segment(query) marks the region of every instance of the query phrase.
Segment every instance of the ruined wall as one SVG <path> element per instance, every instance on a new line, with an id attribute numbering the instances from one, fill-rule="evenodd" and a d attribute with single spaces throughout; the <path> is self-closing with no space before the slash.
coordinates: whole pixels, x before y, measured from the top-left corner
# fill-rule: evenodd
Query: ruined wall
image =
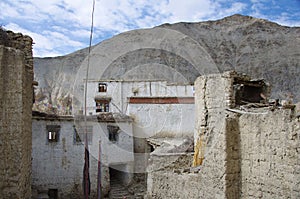
<path id="1" fill-rule="evenodd" d="M 228 72 L 218 75 L 211 75 L 204 77 L 200 77 L 195 81 L 196 95 L 196 128 L 195 135 L 196 149 L 200 139 L 203 143 L 199 153 L 204 155 L 197 158 L 203 159 L 202 169 L 200 173 L 201 177 L 206 179 L 211 176 L 212 185 L 208 179 L 204 191 L 200 187 L 201 192 L 207 192 L 212 189 L 214 191 L 223 191 L 224 195 L 220 198 L 275 198 L 279 197 L 288 198 L 295 198 L 299 197 L 299 172 L 297 172 L 299 164 L 299 122 L 297 123 L 294 110 L 279 108 L 272 112 L 273 107 L 258 108 L 248 111 L 241 111 L 238 103 L 237 88 L 239 83 L 253 85 L 262 86 L 262 90 L 257 89 L 268 96 L 270 90 L 265 86 L 266 84 L 253 81 L 247 76 L 237 74 L 233 72 Z M 216 190 L 213 182 L 224 174 L 224 183 L 222 188 Z M 219 172 L 214 168 L 220 167 Z M 208 173 L 204 173 L 207 169 Z"/>
<path id="2" fill-rule="evenodd" d="M 227 157 L 225 152 L 227 135 L 225 130 L 226 126 L 225 120 L 226 116 L 224 110 L 227 106 L 228 108 L 231 102 L 230 97 L 232 96 L 226 94 L 224 91 L 228 91 L 231 87 L 232 83 L 232 78 L 230 73 L 221 74 L 199 77 L 195 82 L 195 87 L 196 121 L 194 134 L 195 142 L 195 153 L 199 153 L 195 155 L 195 160 L 202 161 L 202 165 L 200 175 L 202 186 L 198 186 L 198 190 L 204 198 L 224 198 L 225 196 L 226 168 L 225 162 Z"/>
<path id="3" fill-rule="evenodd" d="M 192 162 L 193 153 L 176 154 L 172 154 L 152 154 L 149 161 L 149 165 L 147 169 L 148 174 L 147 179 L 147 194 L 148 198 L 153 198 L 157 199 L 166 198 L 199 198 L 198 188 L 200 179 L 197 174 L 190 174 L 177 172 L 175 171 L 183 170 L 189 166 Z"/>
<path id="4" fill-rule="evenodd" d="M 264 104 L 265 107 L 242 110 L 242 106 L 236 104 L 235 81 L 249 81 L 248 77 L 230 73 L 200 77 L 195 81 L 196 122 L 194 163 L 197 167 L 191 168 L 191 172 L 175 172 L 179 169 L 191 165 L 180 165 L 174 169 L 161 170 L 158 163 L 150 162 L 150 169 L 148 176 L 148 182 L 152 186 L 148 187 L 147 193 L 150 198 L 263 198 L 300 198 L 300 175 L 299 171 L 300 155 L 299 145 L 300 131 L 299 115 L 292 106 L 287 107 Z M 164 164 L 175 165 L 169 160 L 164 158 Z M 192 172 L 194 168 L 198 168 L 197 172 Z"/>
<path id="5" fill-rule="evenodd" d="M 177 173 L 172 170 L 168 172 L 163 172 L 159 170 L 152 169 L 148 175 L 148 181 L 153 185 L 151 189 L 148 188 L 147 193 L 150 198 L 214 198 L 225 198 L 225 186 L 226 180 L 229 176 L 226 175 L 226 163 L 228 158 L 225 153 L 227 136 L 226 129 L 226 115 L 224 111 L 225 108 L 230 106 L 232 102 L 231 95 L 227 95 L 223 90 L 227 91 L 231 89 L 233 82 L 233 74 L 229 73 L 224 74 L 210 75 L 209 77 L 203 76 L 198 78 L 195 83 L 195 106 L 196 118 L 194 138 L 195 138 L 196 147 L 197 149 L 197 143 L 202 142 L 202 146 L 197 150 L 201 152 L 196 157 L 202 161 L 202 165 L 199 173 Z M 185 166 L 189 167 L 191 164 Z"/>
<path id="6" fill-rule="evenodd" d="M 276 110 L 267 114 L 256 115 L 250 114 L 242 114 L 239 119 L 239 124 L 241 164 L 241 198 L 300 198 L 300 124 L 299 119 L 293 117 L 293 112 L 288 109 L 283 110 Z"/>
<path id="7" fill-rule="evenodd" d="M 1 29 L 0 32 L 0 111 L 0 145 L 1 151 L 0 160 L 0 192 L 1 198 L 31 198 L 31 114 L 33 90 L 32 91 L 33 73 L 32 50 L 32 39 L 19 33 L 7 32 Z"/>

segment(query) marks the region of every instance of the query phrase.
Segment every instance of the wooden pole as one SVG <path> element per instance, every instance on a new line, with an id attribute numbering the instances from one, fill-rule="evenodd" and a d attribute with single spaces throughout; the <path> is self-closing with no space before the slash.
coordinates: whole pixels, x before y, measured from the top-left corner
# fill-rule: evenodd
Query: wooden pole
<path id="1" fill-rule="evenodd" d="M 85 155 L 84 174 L 84 197 L 85 199 L 89 199 L 90 191 L 90 187 L 89 168 L 89 151 L 88 147 L 87 122 L 87 84 L 89 72 L 90 56 L 92 40 L 93 30 L 94 9 L 95 5 L 95 0 L 93 0 L 92 14 L 91 21 L 92 21 L 91 24 L 90 36 L 89 49 L 88 60 L 86 74 L 85 84 L 84 99 L 84 114 L 85 132 Z"/>

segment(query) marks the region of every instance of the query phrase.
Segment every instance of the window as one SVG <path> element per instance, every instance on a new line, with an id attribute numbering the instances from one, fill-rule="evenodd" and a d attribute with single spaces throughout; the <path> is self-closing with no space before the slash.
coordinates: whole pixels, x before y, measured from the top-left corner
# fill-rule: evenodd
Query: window
<path id="1" fill-rule="evenodd" d="M 49 131 L 48 134 L 48 140 L 50 141 L 57 142 L 58 141 L 57 137 L 58 139 L 58 133 L 54 131 Z"/>
<path id="2" fill-rule="evenodd" d="M 60 125 L 48 125 L 46 126 L 47 132 L 47 136 L 48 142 L 57 142 L 59 141 L 59 137 Z"/>
<path id="3" fill-rule="evenodd" d="M 107 85 L 104 83 L 99 83 L 98 86 L 98 92 L 106 92 L 107 90 Z"/>
<path id="4" fill-rule="evenodd" d="M 85 127 L 78 127 L 78 129 L 75 125 L 74 128 L 74 143 L 78 144 L 83 143 L 84 143 L 85 139 Z M 87 126 L 87 136 L 89 146 L 91 143 L 92 145 L 93 131 L 93 126 Z"/>
<path id="5" fill-rule="evenodd" d="M 120 131 L 119 127 L 117 126 L 108 125 L 107 128 L 108 129 L 109 141 L 113 142 L 117 142 L 118 140 L 118 135 Z"/>
<path id="6" fill-rule="evenodd" d="M 107 100 L 99 100 L 101 101 L 96 101 L 96 112 L 109 112 L 109 101 Z"/>
<path id="7" fill-rule="evenodd" d="M 268 91 L 266 86 L 264 82 L 260 80 L 254 81 L 255 80 L 251 81 L 236 81 L 233 86 L 234 90 L 235 101 L 236 105 L 241 105 L 249 103 L 264 103 L 266 100 L 266 96 L 268 96 Z"/>

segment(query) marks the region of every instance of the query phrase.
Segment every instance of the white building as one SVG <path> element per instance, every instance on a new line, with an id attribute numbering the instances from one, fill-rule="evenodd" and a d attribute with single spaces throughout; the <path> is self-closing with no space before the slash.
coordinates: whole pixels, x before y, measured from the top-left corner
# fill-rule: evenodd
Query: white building
<path id="1" fill-rule="evenodd" d="M 150 147 L 146 142 L 148 138 L 173 138 L 192 137 L 194 128 L 190 121 L 194 119 L 194 108 L 193 85 L 170 85 L 165 81 L 95 81 L 89 80 L 87 86 L 87 133 L 90 155 L 90 177 L 92 198 L 97 193 L 98 159 L 101 163 L 101 174 L 102 194 L 106 195 L 110 192 L 111 181 L 119 180 L 124 185 L 128 185 L 131 181 L 134 173 L 145 173 L 147 165 L 147 160 L 151 151 Z M 33 188 L 38 192 L 43 192 L 55 198 L 78 197 L 82 196 L 82 188 L 84 157 L 84 137 L 85 121 L 83 115 L 71 116 L 54 116 L 39 113 L 33 117 Z"/>
<path id="2" fill-rule="evenodd" d="M 158 80 L 140 81 L 95 80 L 89 80 L 87 86 L 87 103 L 88 109 L 87 111 L 89 115 L 96 115 L 103 112 L 119 112 L 127 115 L 133 118 L 134 151 L 135 153 L 135 172 L 140 173 L 144 173 L 147 165 L 148 153 L 151 151 L 145 141 L 149 138 L 177 138 L 192 137 L 194 129 L 194 115 L 194 89 L 193 85 L 175 84 L 169 84 L 165 81 Z"/>
<path id="3" fill-rule="evenodd" d="M 33 133 L 32 153 L 33 189 L 37 194 L 46 193 L 52 198 L 81 198 L 83 194 L 82 190 L 84 158 L 84 128 L 83 126 L 84 122 L 83 118 L 68 116 L 57 116 L 42 114 L 34 114 L 32 123 Z M 101 177 L 102 195 L 108 195 L 110 188 L 110 182 L 117 180 L 124 185 L 129 184 L 132 178 L 134 161 L 133 149 L 132 120 L 127 116 L 119 114 L 104 113 L 97 116 L 89 116 L 87 119 L 87 128 L 88 144 L 90 153 L 89 158 L 89 168 L 91 187 L 91 198 L 95 197 L 97 192 L 98 170 L 98 159 L 101 163 Z"/>

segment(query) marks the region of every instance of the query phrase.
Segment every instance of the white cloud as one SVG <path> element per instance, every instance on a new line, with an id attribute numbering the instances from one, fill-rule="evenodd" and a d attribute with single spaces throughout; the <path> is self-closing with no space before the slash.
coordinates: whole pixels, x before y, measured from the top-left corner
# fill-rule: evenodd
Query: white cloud
<path id="1" fill-rule="evenodd" d="M 273 10 L 272 9 L 274 5 L 272 1 L 268 0 L 251 0 L 252 5 L 251 6 L 250 12 L 249 14 L 254 17 L 259 18 L 267 19 L 270 18 L 266 13 L 266 11 L 271 10 Z"/>
<path id="2" fill-rule="evenodd" d="M 16 24 L 12 23 L 8 24 L 3 28 L 11 30 L 15 32 L 20 32 L 25 35 L 29 35 L 33 40 L 34 43 L 33 48 L 33 54 L 35 57 L 39 57 L 50 56 L 49 54 L 54 55 L 61 55 L 61 53 L 58 49 L 62 48 L 75 47 L 80 48 L 87 47 L 82 43 L 71 39 L 65 35 L 58 32 L 54 32 L 46 31 L 39 33 L 33 32 L 30 30 L 25 29 Z"/>
<path id="3" fill-rule="evenodd" d="M 2 7 L 4 12 L 0 14 L 3 16 L 1 17 L 8 17 L 16 19 L 21 19 L 25 21 L 40 21 L 44 19 L 45 17 L 41 11 L 42 10 L 37 9 L 34 5 L 29 2 L 25 1 L 17 1 L 11 0 L 13 1 L 9 1 L 9 3 L 3 2 L 4 8 L 1 6 Z"/>
<path id="4" fill-rule="evenodd" d="M 33 40 L 33 41 L 35 44 L 33 46 L 33 52 L 34 56 L 44 56 L 38 51 L 37 53 L 36 50 L 43 49 L 48 49 L 49 51 L 49 47 L 51 50 L 51 45 L 52 47 L 53 43 L 49 42 L 49 39 L 40 34 L 38 34 L 29 30 L 25 29 L 24 29 L 18 25 L 13 23 L 9 23 L 11 24 L 8 24 L 3 28 L 11 30 L 15 32 L 20 32 L 25 35 L 29 35 Z"/>
<path id="5" fill-rule="evenodd" d="M 18 17 L 19 16 L 19 12 L 7 3 L 5 2 L 0 2 L 1 12 L 0 19 L 2 19 L 6 16 L 14 17 Z"/>
<path id="6" fill-rule="evenodd" d="M 300 21 L 294 20 L 293 21 L 288 13 L 282 13 L 282 14 L 274 18 L 273 21 L 279 24 L 292 27 L 295 26 L 300 27 Z"/>
<path id="7" fill-rule="evenodd" d="M 71 35 L 77 38 L 88 38 L 90 35 L 90 30 L 86 29 L 75 29 L 77 30 L 72 30 L 70 33 Z"/>
<path id="8" fill-rule="evenodd" d="M 170 21 L 170 22 L 189 21 L 195 21 L 208 16 L 212 14 L 215 10 L 216 6 L 212 1 L 202 0 L 179 1 L 174 0 L 170 0 L 169 2 L 164 9 L 165 12 L 169 12 L 171 14 Z"/>
<path id="9" fill-rule="evenodd" d="M 255 17 L 271 19 L 262 10 L 266 9 L 266 5 L 265 0 L 250 0 L 247 2 L 243 0 L 238 1 L 230 0 L 148 0 L 96 0 L 94 23 L 95 28 L 93 37 L 98 39 L 110 37 L 110 35 L 137 28 L 148 28 L 165 23 L 172 23 L 184 21 L 192 21 L 190 22 L 216 19 L 237 13 L 242 13 L 245 11 Z M 3 0 L 0 2 L 1 14 L 0 18 L 5 28 L 30 35 L 35 40 L 34 50 L 35 56 L 47 56 L 54 54 L 59 54 L 69 53 L 79 48 L 87 46 L 90 34 L 92 4 L 92 0 L 85 1 L 81 0 L 47 0 L 43 1 L 39 0 Z M 291 15 L 282 13 L 272 18 L 278 23 L 288 25 L 298 23 L 291 19 Z M 247 6 L 252 9 L 247 11 Z"/>
<path id="10" fill-rule="evenodd" d="M 247 5 L 243 3 L 237 2 L 235 3 L 233 3 L 230 7 L 222 9 L 220 7 L 217 12 L 219 14 L 215 14 L 219 17 L 218 18 L 231 15 L 233 14 L 240 13 L 245 9 L 246 9 Z"/>

